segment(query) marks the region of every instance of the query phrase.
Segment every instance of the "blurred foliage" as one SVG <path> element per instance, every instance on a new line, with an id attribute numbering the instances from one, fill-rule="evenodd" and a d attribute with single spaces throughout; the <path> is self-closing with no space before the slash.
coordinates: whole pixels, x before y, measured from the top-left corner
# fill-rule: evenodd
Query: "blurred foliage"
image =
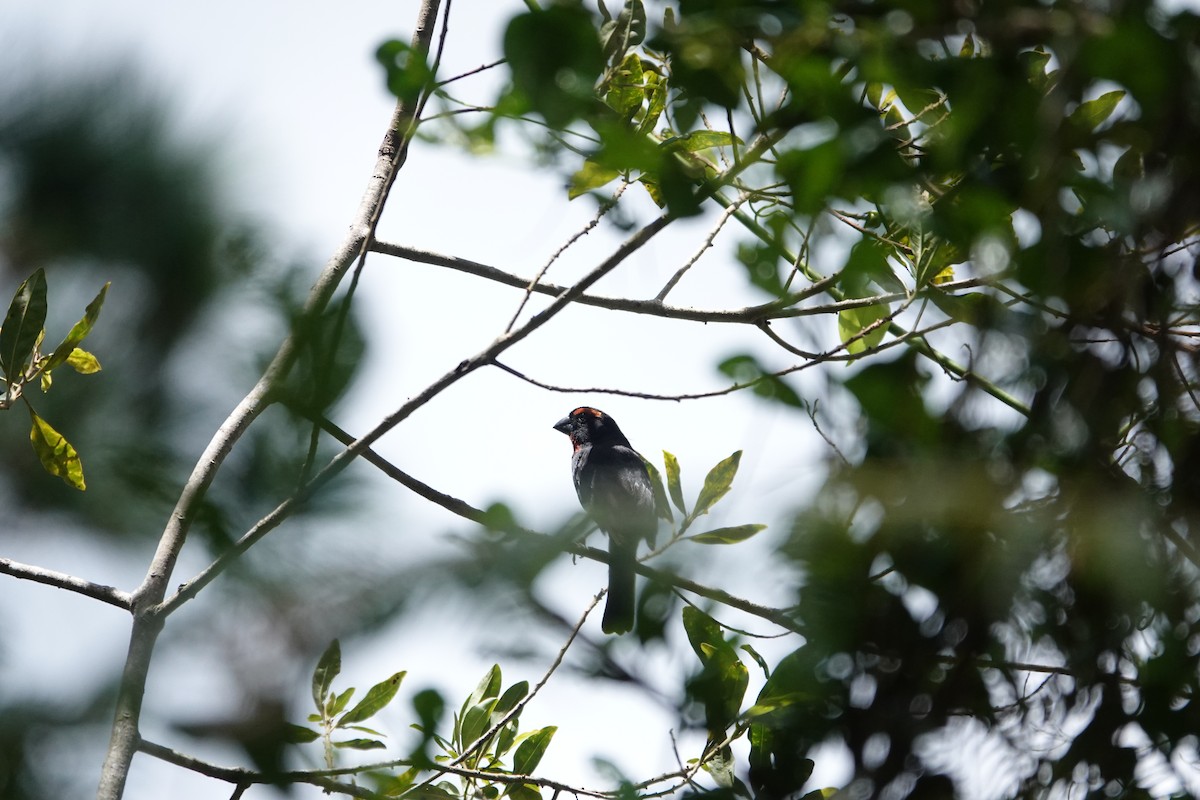
<path id="1" fill-rule="evenodd" d="M 259 234 L 238 219 L 243 210 L 227 207 L 218 170 L 217 149 L 177 130 L 165 100 L 136 70 L 91 64 L 87 75 L 9 70 L 0 84 L 0 293 L 17 298 L 0 332 L 6 351 L 3 370 L 9 383 L 3 405 L 22 399 L 36 408 L 34 449 L 30 448 L 30 419 L 22 409 L 0 414 L 0 482 L 6 502 L 3 540 L 12 544 L 22 537 L 86 534 L 113 558 L 128 557 L 142 570 L 195 459 L 230 407 L 249 389 L 299 315 L 311 271 L 272 254 Z M 266 511 L 293 493 L 307 462 L 335 451 L 327 440 L 313 453 L 310 415 L 329 412 L 343 396 L 365 351 L 355 316 L 331 312 L 308 330 L 286 403 L 272 407 L 246 436 L 205 499 L 189 542 L 189 554 L 202 564 L 224 550 Z M 312 628 L 312 604 L 364 626 L 381 624 L 381 617 L 360 614 L 386 567 L 366 571 L 302 549 L 282 559 L 240 561 L 212 615 L 237 608 L 238 629 L 210 637 L 207 646 L 227 650 L 222 663 L 250 706 L 280 710 L 277 682 L 285 667 L 320 650 L 329 633 Z M 78 746 L 77 738 L 111 722 L 112 692 L 108 676 L 95 674 L 96 695 L 80 699 L 83 707 L 55 707 L 57 697 L 22 697 L 0 690 L 0 796 L 13 799 L 76 794 L 75 781 L 93 777 L 65 771 L 52 755 Z M 352 513 L 352 484 L 342 481 L 305 505 L 300 521 Z M 91 368 L 75 356 L 84 334 L 105 368 L 84 382 L 55 367 Z M 296 590 L 297 575 L 320 566 L 322 592 Z M 71 440 L 68 446 L 44 433 L 47 419 Z M 65 484 L 46 475 L 38 459 L 64 476 Z M 79 322 L 80 309 L 109 281 Z M 86 468 L 88 492 L 82 489 L 81 459 Z M 55 332 L 70 331 L 60 347 Z"/>
<path id="2" fill-rule="evenodd" d="M 1199 786 L 1196 696 L 1200 679 L 1200 551 L 1196 539 L 1200 492 L 1200 266 L 1200 16 L 1178 5 L 1141 2 L 811 2 L 807 0 L 681 0 L 535 3 L 510 21 L 503 41 L 512 79 L 495 101 L 472 106 L 441 92 L 441 136 L 480 149 L 491 145 L 501 124 L 519 129 L 569 174 L 569 199 L 595 195 L 617 179 L 638 183 L 674 218 L 731 208 L 744 234 L 737 253 L 749 285 L 769 298 L 759 322 L 783 348 L 768 359 L 746 352 L 721 362 L 720 372 L 772 403 L 815 410 L 786 376 L 821 360 L 855 365 L 825 372 L 830 400 L 857 404 L 857 426 L 830 433 L 841 447 L 815 500 L 801 504 L 780 554 L 800 575 L 789 616 L 803 642 L 772 666 L 755 706 L 744 707 L 735 644 L 688 609 L 683 619 L 702 666 L 689 686 L 712 728 L 746 732 L 750 762 L 730 769 L 724 751 L 709 754 L 723 791 L 776 799 L 793 795 L 807 782 L 815 747 L 841 743 L 853 761 L 852 797 L 951 796 L 970 768 L 926 758 L 961 720 L 971 720 L 1008 759 L 1007 795 L 1136 797 L 1186 792 Z M 794 338 L 823 343 L 811 354 L 787 343 Z M 813 252 L 845 254 L 811 262 Z"/>

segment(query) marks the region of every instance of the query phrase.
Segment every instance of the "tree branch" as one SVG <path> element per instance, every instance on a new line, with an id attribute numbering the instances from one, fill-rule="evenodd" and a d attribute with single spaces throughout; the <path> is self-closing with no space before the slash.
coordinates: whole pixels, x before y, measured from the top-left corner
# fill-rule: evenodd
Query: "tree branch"
<path id="1" fill-rule="evenodd" d="M 63 573 L 17 562 L 6 558 L 0 558 L 0 573 L 75 592 L 126 610 L 131 608 L 132 600 L 130 594 L 110 586 L 91 582 L 84 579 Z"/>
<path id="2" fill-rule="evenodd" d="M 110 744 L 102 770 L 97 795 L 98 800 L 118 800 L 123 794 L 128 772 L 139 741 L 139 720 L 151 658 L 164 619 L 155 612 L 164 595 L 192 521 L 214 477 L 237 441 L 271 401 L 274 388 L 289 374 L 300 346 L 298 332 L 288 336 L 255 386 L 234 409 L 210 441 L 185 484 L 142 583 L 132 596 L 133 621 L 129 649 L 118 695 Z M 412 117 L 412 107 L 400 100 L 396 105 L 371 177 L 346 238 L 326 264 L 311 291 L 301 314 L 306 319 L 314 319 L 324 310 L 351 265 L 365 253 L 389 189 L 408 149 L 404 134 Z M 423 0 L 412 41 L 415 51 L 428 53 L 440 0 Z"/>

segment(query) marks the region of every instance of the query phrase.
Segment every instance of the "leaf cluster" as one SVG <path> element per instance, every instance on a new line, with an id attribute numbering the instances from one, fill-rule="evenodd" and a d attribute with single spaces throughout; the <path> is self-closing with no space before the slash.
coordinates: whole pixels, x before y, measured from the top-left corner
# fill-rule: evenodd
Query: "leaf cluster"
<path id="1" fill-rule="evenodd" d="M 23 401 L 31 418 L 30 441 L 46 472 L 61 478 L 68 485 L 82 491 L 86 486 L 79 454 L 67 439 L 36 413 L 27 395 L 27 386 L 36 382 L 43 393 L 49 391 L 53 382 L 53 371 L 66 364 L 79 374 L 93 374 L 101 370 L 100 363 L 95 356 L 79 347 L 97 322 L 109 285 L 105 284 L 86 308 L 83 316 L 53 350 L 47 353 L 42 350 L 48 308 L 45 270 L 39 268 L 19 286 L 9 306 L 0 331 L 0 371 L 3 375 L 4 391 L 0 398 L 0 410 L 8 410 L 18 401 Z"/>

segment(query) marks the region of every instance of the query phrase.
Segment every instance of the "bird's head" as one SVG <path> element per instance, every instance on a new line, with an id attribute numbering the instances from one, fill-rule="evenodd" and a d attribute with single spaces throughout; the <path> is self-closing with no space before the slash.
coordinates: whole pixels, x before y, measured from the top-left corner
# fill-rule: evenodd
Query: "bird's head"
<path id="1" fill-rule="evenodd" d="M 552 427 L 569 437 L 575 450 L 585 445 L 622 445 L 629 446 L 629 442 L 612 418 L 600 410 L 590 407 L 577 407 Z"/>

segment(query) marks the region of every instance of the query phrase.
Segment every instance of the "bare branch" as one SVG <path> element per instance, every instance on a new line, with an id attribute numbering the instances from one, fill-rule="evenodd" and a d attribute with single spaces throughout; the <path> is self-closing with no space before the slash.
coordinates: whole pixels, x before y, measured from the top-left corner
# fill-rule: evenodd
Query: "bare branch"
<path id="1" fill-rule="evenodd" d="M 132 604 L 131 594 L 107 585 L 98 584 L 67 574 L 17 562 L 6 558 L 0 558 L 0 573 L 11 575 L 18 578 L 72 591 L 129 611 Z"/>

